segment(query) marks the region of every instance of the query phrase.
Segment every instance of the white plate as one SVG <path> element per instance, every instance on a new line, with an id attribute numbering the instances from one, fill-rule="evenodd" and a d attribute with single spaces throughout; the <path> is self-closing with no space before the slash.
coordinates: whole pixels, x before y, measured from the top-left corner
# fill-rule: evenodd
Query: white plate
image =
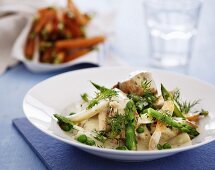
<path id="1" fill-rule="evenodd" d="M 64 112 L 66 108 L 74 102 L 80 99 L 80 94 L 85 92 L 94 91 L 89 81 L 91 80 L 96 83 L 110 87 L 120 80 L 122 80 L 128 77 L 129 73 L 136 70 L 135 68 L 90 68 L 92 69 L 87 69 L 70 72 L 55 76 L 44 81 L 33 87 L 25 96 L 23 104 L 23 108 L 26 116 L 33 125 L 48 135 L 53 137 L 59 140 L 72 145 L 87 152 L 106 158 L 124 161 L 138 161 L 151 160 L 175 154 L 180 152 L 198 147 L 208 143 L 215 139 L 215 107 L 214 103 L 215 93 L 215 87 L 211 85 L 192 78 L 187 76 L 172 73 L 158 70 L 148 70 L 152 72 L 152 75 L 158 87 L 159 87 L 161 82 L 169 89 L 173 89 L 176 87 L 180 88 L 183 98 L 189 100 L 202 99 L 201 106 L 209 111 L 209 116 L 201 121 L 199 131 L 200 135 L 193 140 L 193 145 L 175 149 L 156 151 L 121 151 L 108 149 L 104 149 L 85 145 L 71 139 L 62 132 L 57 135 L 51 129 L 50 131 L 51 118 L 54 113 L 60 113 Z"/>

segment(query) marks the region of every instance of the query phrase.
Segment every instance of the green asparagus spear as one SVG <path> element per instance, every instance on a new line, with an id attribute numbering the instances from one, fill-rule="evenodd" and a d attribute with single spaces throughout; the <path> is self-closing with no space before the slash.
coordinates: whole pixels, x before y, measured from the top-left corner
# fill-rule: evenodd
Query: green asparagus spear
<path id="1" fill-rule="evenodd" d="M 132 125 L 128 124 L 126 127 L 125 135 L 126 141 L 126 146 L 128 149 L 129 150 L 136 150 L 136 140 L 135 129 Z"/>
<path id="2" fill-rule="evenodd" d="M 58 114 L 54 114 L 54 117 L 58 119 L 58 123 L 61 129 L 65 131 L 70 131 L 73 127 L 73 122 L 69 119 L 63 116 Z"/>
<path id="3" fill-rule="evenodd" d="M 178 129 L 183 132 L 186 132 L 187 133 L 193 138 L 199 135 L 199 132 L 194 128 L 186 123 L 183 122 L 183 123 L 175 121 L 172 117 L 167 114 L 159 112 L 151 108 L 150 108 L 145 111 L 145 112 L 149 115 L 165 123 L 166 124 Z"/>
<path id="4" fill-rule="evenodd" d="M 129 150 L 136 150 L 136 144 L 137 144 L 135 132 L 135 123 L 136 125 L 135 116 L 136 108 L 133 101 L 132 100 L 128 102 L 125 108 L 125 114 L 126 118 L 125 123 L 125 142 L 126 146 L 128 149 Z"/>
<path id="5" fill-rule="evenodd" d="M 177 103 L 174 99 L 172 94 L 168 91 L 167 90 L 163 85 L 162 83 L 161 85 L 161 92 L 163 97 L 165 101 L 168 100 L 172 100 L 174 103 L 174 114 L 178 117 L 180 117 L 185 118 L 180 110 L 180 108 Z"/>

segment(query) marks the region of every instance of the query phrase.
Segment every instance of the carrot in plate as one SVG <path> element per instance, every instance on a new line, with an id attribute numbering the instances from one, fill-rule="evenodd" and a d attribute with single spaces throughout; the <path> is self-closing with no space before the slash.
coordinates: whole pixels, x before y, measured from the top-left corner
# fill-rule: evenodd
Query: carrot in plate
<path id="1" fill-rule="evenodd" d="M 53 9 L 51 9 L 47 11 L 42 15 L 40 15 L 38 19 L 34 28 L 34 32 L 37 34 L 41 31 L 48 21 L 52 20 L 55 16 L 56 15 L 56 11 Z"/>
<path id="2" fill-rule="evenodd" d="M 27 59 L 32 60 L 35 48 L 35 39 L 33 38 L 28 38 L 25 44 L 24 51 L 25 55 Z"/>
<path id="3" fill-rule="evenodd" d="M 104 36 L 95 36 L 97 37 L 88 38 L 84 38 L 69 40 L 60 40 L 55 43 L 56 48 L 61 49 L 72 49 L 83 48 L 87 48 L 92 47 L 100 43 L 104 42 L 105 38 Z"/>
<path id="4" fill-rule="evenodd" d="M 64 62 L 68 62 L 72 60 L 76 59 L 86 54 L 92 50 L 89 49 L 82 49 L 75 51 L 71 54 L 65 57 L 65 58 Z"/>
<path id="5" fill-rule="evenodd" d="M 68 0 L 67 3 L 68 1 L 68 7 L 69 9 L 74 15 L 77 20 L 77 22 L 81 25 L 86 25 L 88 21 L 86 17 L 82 14 L 80 12 L 73 2 L 72 0 Z"/>

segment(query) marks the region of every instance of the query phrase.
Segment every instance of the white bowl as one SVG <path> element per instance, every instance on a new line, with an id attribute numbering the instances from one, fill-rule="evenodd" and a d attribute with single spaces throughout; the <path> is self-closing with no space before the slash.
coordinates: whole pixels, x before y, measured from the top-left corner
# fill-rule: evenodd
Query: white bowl
<path id="1" fill-rule="evenodd" d="M 163 71 L 147 69 L 152 72 L 152 75 L 158 87 L 161 82 L 169 89 L 173 89 L 176 87 L 180 88 L 181 92 L 183 98 L 189 100 L 202 99 L 201 103 L 201 107 L 209 111 L 209 116 L 202 120 L 201 120 L 199 129 L 200 135 L 193 140 L 192 141 L 193 145 L 174 149 L 154 151 L 123 151 L 108 149 L 94 147 L 85 145 L 71 139 L 62 131 L 54 132 L 50 127 L 53 113 L 60 113 L 64 112 L 66 108 L 74 102 L 78 101 L 80 98 L 80 94 L 85 92 L 94 91 L 89 81 L 91 80 L 96 83 L 110 87 L 120 80 L 122 80 L 128 77 L 129 73 L 136 70 L 135 68 L 113 68 L 93 68 L 69 72 L 55 76 L 44 81 L 33 87 L 26 95 L 24 99 L 23 106 L 24 112 L 29 121 L 36 127 L 48 135 L 66 143 L 70 144 L 84 151 L 103 157 L 116 160 L 127 161 L 138 161 L 151 160 L 164 157 L 188 150 L 193 149 L 215 140 L 215 107 L 214 103 L 215 93 L 215 87 L 211 85 L 187 76 Z"/>
<path id="2" fill-rule="evenodd" d="M 39 60 L 39 54 L 37 53 L 34 54 L 34 56 L 33 60 L 30 60 L 26 59 L 24 52 L 24 46 L 29 32 L 32 24 L 32 18 L 30 18 L 27 23 L 23 30 L 16 40 L 12 50 L 12 56 L 20 61 L 22 61 L 24 64 L 30 71 L 35 72 L 46 72 L 55 71 L 72 66 L 77 64 L 84 63 L 99 64 L 99 60 L 100 56 L 103 52 L 105 43 L 102 43 L 104 44 L 98 46 L 98 48 L 78 58 L 68 62 L 67 63 L 57 64 L 41 63 Z"/>
<path id="3" fill-rule="evenodd" d="M 35 12 L 36 11 L 32 11 L 29 15 L 25 16 L 27 20 L 26 24 L 19 36 L 17 38 L 13 46 L 12 51 L 12 57 L 24 63 L 24 64 L 30 71 L 35 72 L 46 72 L 55 71 L 69 67 L 77 64 L 84 63 L 89 63 L 99 65 L 102 63 L 100 61 L 102 57 L 104 57 L 109 49 L 109 45 L 111 42 L 114 36 L 114 21 L 111 22 L 110 19 L 111 18 L 116 14 L 112 12 L 100 13 L 98 11 L 90 22 L 86 27 L 86 33 L 87 37 L 91 37 L 100 35 L 104 35 L 106 37 L 106 41 L 105 42 L 98 45 L 96 49 L 78 58 L 66 63 L 58 64 L 41 63 L 39 60 L 39 56 L 38 52 L 35 52 L 34 55 L 33 60 L 29 60 L 25 58 L 24 49 L 25 43 L 33 21 L 33 16 Z"/>

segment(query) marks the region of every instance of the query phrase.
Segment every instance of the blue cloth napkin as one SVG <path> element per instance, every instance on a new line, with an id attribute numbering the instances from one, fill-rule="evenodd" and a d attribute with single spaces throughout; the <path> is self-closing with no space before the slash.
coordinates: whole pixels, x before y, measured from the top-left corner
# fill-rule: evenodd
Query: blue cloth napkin
<path id="1" fill-rule="evenodd" d="M 205 169 L 209 170 L 211 169 L 215 169 L 215 141 L 209 144 L 196 149 L 184 152 L 168 157 L 156 160 L 143 162 L 128 162 L 119 162 L 98 157 L 87 153 L 67 144 L 50 137 L 34 127 L 30 123 L 26 118 L 20 118 L 12 120 L 14 126 L 33 150 L 39 157 L 48 169 L 55 170 L 67 170 L 71 169 L 84 170 L 102 170 L 111 169 L 113 170 L 118 169 L 116 170 L 135 169 L 139 170 L 162 169 L 181 169 L 185 170 L 198 169 Z"/>

